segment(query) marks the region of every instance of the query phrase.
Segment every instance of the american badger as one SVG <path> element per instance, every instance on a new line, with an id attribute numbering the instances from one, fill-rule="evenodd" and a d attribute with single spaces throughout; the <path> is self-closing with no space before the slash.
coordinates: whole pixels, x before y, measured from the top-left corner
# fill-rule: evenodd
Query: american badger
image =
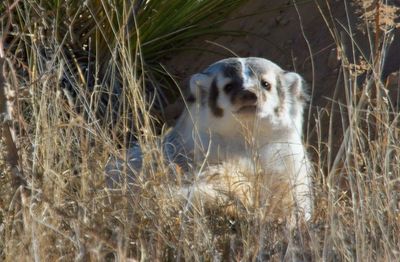
<path id="1" fill-rule="evenodd" d="M 310 164 L 302 140 L 303 112 L 307 97 L 303 79 L 297 73 L 285 71 L 271 61 L 260 58 L 250 57 L 248 58 L 229 58 L 214 63 L 202 72 L 192 76 L 190 82 L 190 95 L 187 101 L 187 107 L 178 120 L 176 126 L 166 136 L 163 142 L 164 155 L 169 163 L 175 163 L 195 178 L 194 186 L 184 188 L 179 192 L 185 196 L 200 197 L 208 201 L 227 200 L 230 196 L 247 205 L 274 205 L 281 209 L 296 210 L 307 220 L 311 215 L 311 191 Z M 138 149 L 131 151 L 138 156 Z"/>
<path id="2" fill-rule="evenodd" d="M 187 168 L 187 162 L 196 170 L 201 170 L 198 182 L 193 188 L 195 195 L 201 192 L 215 198 L 225 198 L 224 195 L 233 195 L 243 202 L 261 205 L 274 203 L 282 208 L 293 200 L 294 206 L 307 220 L 311 213 L 311 189 L 310 164 L 302 140 L 303 113 L 305 104 L 308 99 L 302 77 L 296 73 L 285 71 L 271 61 L 260 58 L 250 57 L 248 58 L 229 58 L 216 62 L 202 72 L 192 76 L 190 82 L 191 95 L 188 100 L 187 110 L 182 114 L 174 128 L 165 140 L 165 153 L 169 160 Z"/>

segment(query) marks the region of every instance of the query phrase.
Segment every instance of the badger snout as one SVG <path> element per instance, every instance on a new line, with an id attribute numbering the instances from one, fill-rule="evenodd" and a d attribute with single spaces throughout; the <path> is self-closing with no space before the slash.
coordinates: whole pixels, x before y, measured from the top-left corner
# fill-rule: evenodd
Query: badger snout
<path id="1" fill-rule="evenodd" d="M 257 101 L 257 96 L 254 92 L 247 90 L 241 90 L 238 95 L 238 100 L 239 98 L 240 102 L 248 104 L 255 104 Z"/>
<path id="2" fill-rule="evenodd" d="M 236 113 L 254 113 L 257 109 L 257 104 L 258 98 L 256 94 L 252 91 L 248 90 L 240 90 L 236 95 L 232 101 L 234 105 L 237 109 Z"/>

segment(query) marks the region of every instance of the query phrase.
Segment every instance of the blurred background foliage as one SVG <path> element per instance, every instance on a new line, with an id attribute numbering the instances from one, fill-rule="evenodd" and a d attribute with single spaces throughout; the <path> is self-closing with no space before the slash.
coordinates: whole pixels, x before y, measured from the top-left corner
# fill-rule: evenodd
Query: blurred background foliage
<path id="1" fill-rule="evenodd" d="M 157 119 L 163 118 L 163 108 L 181 95 L 172 78 L 162 66 L 160 61 L 164 58 L 189 47 L 184 45 L 194 38 L 217 33 L 232 34 L 237 32 L 222 31 L 217 25 L 226 20 L 230 12 L 239 6 L 245 0 L 170 0 L 166 1 L 154 0 L 95 0 L 79 1 L 75 0 L 27 1 L 10 0 L 3 2 L 1 7 L 4 11 L 1 19 L 3 31 L 9 33 L 5 36 L 6 49 L 18 72 L 21 82 L 30 83 L 40 80 L 44 73 L 62 65 L 59 75 L 61 87 L 69 99 L 79 109 L 91 107 L 106 122 L 115 124 L 121 114 L 121 97 L 127 89 L 140 88 Z M 129 75 L 142 84 L 134 85 L 124 80 Z M 91 97 L 95 93 L 95 98 Z"/>

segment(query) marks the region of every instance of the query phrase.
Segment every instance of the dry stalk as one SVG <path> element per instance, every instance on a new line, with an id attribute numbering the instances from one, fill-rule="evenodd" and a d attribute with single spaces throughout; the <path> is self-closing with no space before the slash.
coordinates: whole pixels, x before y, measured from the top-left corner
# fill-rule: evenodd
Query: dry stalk
<path id="1" fill-rule="evenodd" d="M 5 67 L 6 59 L 3 47 L 3 40 L 4 39 L 0 38 L 0 95 L 1 133 L 5 142 L 7 154 L 6 160 L 11 169 L 13 176 L 13 183 L 16 189 L 21 185 L 25 185 L 26 183 L 22 177 L 22 173 L 20 169 L 19 160 L 18 150 L 14 139 L 12 127 L 10 125 L 11 117 L 12 116 L 8 113 L 13 111 L 7 106 L 12 104 L 7 102 L 6 89 L 7 83 L 5 75 Z"/>

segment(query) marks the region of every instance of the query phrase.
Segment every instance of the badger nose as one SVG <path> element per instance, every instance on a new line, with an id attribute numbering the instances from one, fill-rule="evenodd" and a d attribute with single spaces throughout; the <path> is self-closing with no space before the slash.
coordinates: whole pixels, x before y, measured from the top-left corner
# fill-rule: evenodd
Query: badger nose
<path id="1" fill-rule="evenodd" d="M 247 90 L 243 90 L 239 92 L 238 96 L 239 100 L 246 103 L 253 104 L 257 102 L 257 97 L 255 93 L 251 91 Z"/>

